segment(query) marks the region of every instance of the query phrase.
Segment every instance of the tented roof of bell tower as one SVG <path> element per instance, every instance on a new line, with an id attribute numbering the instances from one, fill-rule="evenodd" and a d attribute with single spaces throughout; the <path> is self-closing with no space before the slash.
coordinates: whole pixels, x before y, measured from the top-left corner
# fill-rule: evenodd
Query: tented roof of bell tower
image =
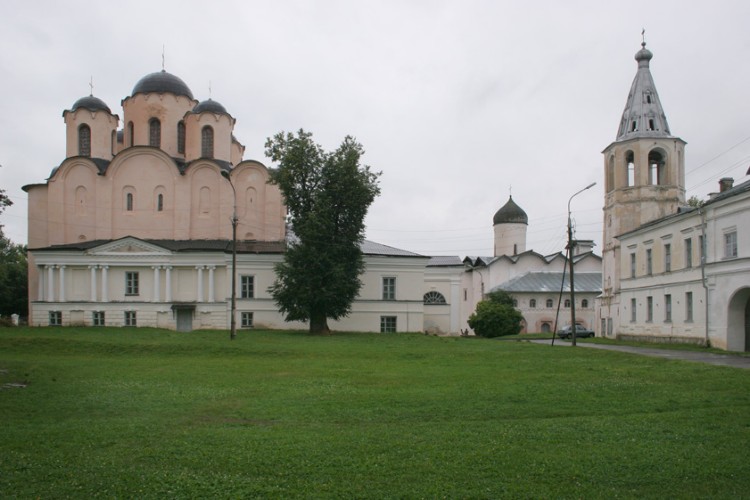
<path id="1" fill-rule="evenodd" d="M 616 140 L 620 141 L 635 138 L 660 137 L 671 137 L 671 135 L 665 114 L 660 101 L 649 67 L 649 63 L 653 56 L 652 52 L 645 48 L 646 44 L 644 40 L 641 50 L 635 54 L 635 59 L 638 63 L 638 69 L 630 90 L 620 124 Z"/>

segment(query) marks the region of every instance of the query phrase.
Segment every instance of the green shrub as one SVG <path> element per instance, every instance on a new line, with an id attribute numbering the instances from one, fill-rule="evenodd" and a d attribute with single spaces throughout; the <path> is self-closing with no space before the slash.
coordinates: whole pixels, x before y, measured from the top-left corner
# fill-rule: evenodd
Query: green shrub
<path id="1" fill-rule="evenodd" d="M 468 322 L 469 326 L 473 329 L 476 335 L 488 338 L 510 335 L 515 335 L 519 334 L 522 328 L 522 324 L 523 317 L 520 312 L 513 307 L 511 297 L 509 305 L 505 296 L 509 297 L 506 292 L 498 300 L 492 295 L 497 292 L 493 292 L 487 300 L 480 301 L 477 305 L 476 311 L 469 317 Z"/>

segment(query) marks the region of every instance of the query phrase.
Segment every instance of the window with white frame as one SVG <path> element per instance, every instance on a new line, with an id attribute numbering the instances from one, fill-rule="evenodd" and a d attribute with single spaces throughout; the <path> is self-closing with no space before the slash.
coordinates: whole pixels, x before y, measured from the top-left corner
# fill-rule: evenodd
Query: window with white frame
<path id="1" fill-rule="evenodd" d="M 242 275 L 240 278 L 240 298 L 246 299 L 250 298 L 254 298 L 254 276 L 250 275 Z"/>
<path id="2" fill-rule="evenodd" d="M 637 322 L 636 321 L 636 311 L 637 303 L 635 298 L 631 298 L 631 302 L 630 321 L 633 323 Z"/>
<path id="3" fill-rule="evenodd" d="M 686 292 L 685 303 L 685 322 L 693 322 L 693 292 Z"/>
<path id="4" fill-rule="evenodd" d="M 665 272 L 671 272 L 671 244 L 665 244 L 664 246 Z"/>
<path id="5" fill-rule="evenodd" d="M 647 316 L 646 321 L 648 322 L 652 322 L 653 320 L 653 297 L 648 295 L 647 300 Z"/>
<path id="6" fill-rule="evenodd" d="M 241 312 L 241 328 L 253 328 L 254 324 L 253 323 L 254 317 L 253 312 Z"/>
<path id="7" fill-rule="evenodd" d="M 382 277 L 382 300 L 395 300 L 396 294 L 396 277 Z"/>
<path id="8" fill-rule="evenodd" d="M 49 326 L 61 326 L 62 324 L 62 312 L 60 311 L 49 311 Z"/>
<path id="9" fill-rule="evenodd" d="M 630 275 L 631 279 L 636 277 L 636 254 L 631 252 L 630 257 Z"/>
<path id="10" fill-rule="evenodd" d="M 652 265 L 652 249 L 647 249 L 646 252 L 646 274 L 648 275 L 652 275 L 653 268 Z"/>
<path id="11" fill-rule="evenodd" d="M 564 302 L 564 308 L 569 308 L 571 307 L 571 303 L 570 299 L 565 299 Z"/>
<path id="12" fill-rule="evenodd" d="M 737 233 L 738 232 L 734 231 L 724 233 L 724 258 L 736 258 L 738 254 L 737 239 Z"/>
<path id="13" fill-rule="evenodd" d="M 105 326 L 105 312 L 103 311 L 93 311 L 92 316 L 92 320 L 93 326 Z"/>
<path id="14" fill-rule="evenodd" d="M 533 308 L 532 309 L 537 307 L 537 304 L 536 299 L 530 299 L 529 304 L 529 308 Z"/>
<path id="15" fill-rule="evenodd" d="M 666 294 L 665 297 L 665 322 L 671 322 L 672 320 L 672 298 L 670 294 Z"/>
<path id="16" fill-rule="evenodd" d="M 554 307 L 554 303 L 553 299 L 547 299 L 546 302 L 546 308 L 552 308 Z"/>
<path id="17" fill-rule="evenodd" d="M 685 268 L 692 268 L 692 238 L 688 238 L 684 240 L 685 245 L 684 247 L 685 251 Z"/>
<path id="18" fill-rule="evenodd" d="M 589 304 L 587 299 L 582 299 L 581 304 L 581 308 L 585 309 L 589 307 Z"/>
<path id="19" fill-rule="evenodd" d="M 139 274 L 140 273 L 136 272 L 129 271 L 125 273 L 125 295 L 133 296 L 139 294 Z"/>
<path id="20" fill-rule="evenodd" d="M 124 322 L 125 326 L 137 326 L 137 315 L 136 311 L 125 311 L 124 314 Z"/>
<path id="21" fill-rule="evenodd" d="M 423 297 L 423 303 L 426 305 L 443 305 L 447 303 L 445 298 L 440 292 L 434 291 L 428 291 Z"/>
<path id="22" fill-rule="evenodd" d="M 380 316 L 380 333 L 395 333 L 397 330 L 397 316 Z"/>

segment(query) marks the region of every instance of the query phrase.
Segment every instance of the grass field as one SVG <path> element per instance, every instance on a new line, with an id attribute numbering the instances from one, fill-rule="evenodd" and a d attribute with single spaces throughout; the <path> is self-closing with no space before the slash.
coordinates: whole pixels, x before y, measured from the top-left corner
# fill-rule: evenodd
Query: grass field
<path id="1" fill-rule="evenodd" d="M 748 371 L 588 349 L 558 348 L 528 343 L 415 335 L 340 334 L 317 337 L 291 332 L 242 331 L 233 343 L 226 332 L 180 333 L 150 329 L 0 328 L 0 498 L 85 498 L 92 497 L 191 498 L 330 498 L 564 498 L 738 498 L 750 496 L 750 375 Z"/>

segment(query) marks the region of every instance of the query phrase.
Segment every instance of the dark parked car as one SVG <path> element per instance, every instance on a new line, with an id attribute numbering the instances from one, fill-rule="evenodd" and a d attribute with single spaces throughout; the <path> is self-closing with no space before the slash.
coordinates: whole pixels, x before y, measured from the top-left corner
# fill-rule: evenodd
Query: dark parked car
<path id="1" fill-rule="evenodd" d="M 583 338 L 594 337 L 594 332 L 586 328 L 581 325 L 576 325 L 576 338 Z M 567 339 L 571 338 L 572 333 L 572 329 L 570 325 L 564 327 L 557 332 L 557 336 L 562 339 Z"/>

